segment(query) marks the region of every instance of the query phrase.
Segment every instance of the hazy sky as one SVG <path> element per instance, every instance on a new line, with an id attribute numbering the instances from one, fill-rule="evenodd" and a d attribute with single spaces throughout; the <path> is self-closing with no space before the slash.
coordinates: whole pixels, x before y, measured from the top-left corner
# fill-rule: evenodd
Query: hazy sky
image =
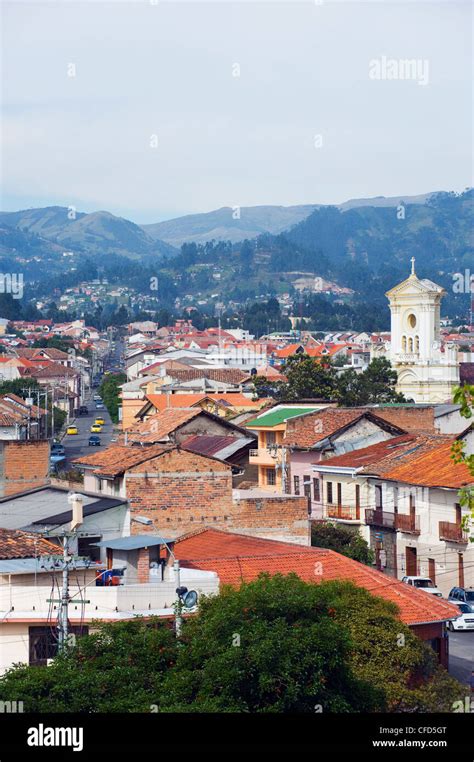
<path id="1" fill-rule="evenodd" d="M 3 28 L 3 132 L 1 208 L 6 210 L 54 204 L 77 207 L 81 212 L 105 209 L 143 223 L 221 207 L 266 204 L 336 203 L 355 197 L 421 193 L 434 190 L 461 190 L 472 183 L 472 142 L 471 85 L 472 50 L 471 7 L 469 0 L 341 2 L 333 0 L 298 2 L 182 2 L 175 0 L 52 2 L 2 2 Z M 402 80 L 400 72 L 390 61 L 416 60 L 418 69 Z M 158 147 L 151 145 L 156 134 Z"/>

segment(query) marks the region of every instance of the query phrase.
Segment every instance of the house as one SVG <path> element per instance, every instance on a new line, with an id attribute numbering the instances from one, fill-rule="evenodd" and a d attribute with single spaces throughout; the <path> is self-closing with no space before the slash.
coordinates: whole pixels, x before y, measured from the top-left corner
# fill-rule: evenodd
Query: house
<path id="1" fill-rule="evenodd" d="M 142 421 L 168 408 L 187 408 L 196 406 L 222 417 L 230 417 L 237 413 L 258 411 L 262 407 L 267 404 L 268 400 L 262 399 L 255 401 L 250 397 L 238 392 L 228 393 L 190 393 L 182 392 L 171 393 L 163 392 L 159 394 L 147 394 L 145 401 L 135 417 L 138 421 Z"/>
<path id="2" fill-rule="evenodd" d="M 250 451 L 250 465 L 258 466 L 258 484 L 260 488 L 275 492 L 290 493 L 290 488 L 288 482 L 288 477 L 284 439 L 288 421 L 294 417 L 313 412 L 329 404 L 321 402 L 321 405 L 307 404 L 280 404 L 276 405 L 244 423 L 246 428 L 258 435 L 258 447 Z"/>
<path id="3" fill-rule="evenodd" d="M 107 558 L 106 564 L 93 563 L 88 559 L 74 558 L 74 573 L 69 575 L 69 603 L 68 610 L 69 634 L 79 637 L 95 630 L 99 621 L 113 622 L 153 616 L 169 619 L 173 618 L 177 583 L 173 569 L 168 565 L 155 567 L 150 557 L 157 544 L 168 542 L 163 538 L 149 535 L 143 539 L 139 536 L 111 539 L 97 542 L 96 551 Z M 58 605 L 50 599 L 62 585 L 62 549 L 57 545 L 38 536 L 18 531 L 0 529 L 0 675 L 17 662 L 39 667 L 46 664 L 58 654 Z M 215 573 L 204 570 L 182 569 L 179 583 L 202 594 L 217 593 L 219 581 Z"/>
<path id="4" fill-rule="evenodd" d="M 203 409 L 199 406 L 188 408 L 169 408 L 128 429 L 120 438 L 120 443 L 147 445 L 154 444 L 177 444 L 196 452 L 207 454 L 230 463 L 234 466 L 234 487 L 243 480 L 257 482 L 257 469 L 249 466 L 249 450 L 255 444 L 256 436 L 247 430 Z"/>
<path id="5" fill-rule="evenodd" d="M 321 510 L 323 516 L 336 522 L 354 526 L 375 551 L 377 566 L 393 576 L 438 573 L 440 584 L 445 593 L 462 578 L 474 581 L 469 566 L 464 576 L 464 553 L 468 553 L 467 540 L 461 524 L 462 518 L 468 512 L 459 505 L 459 490 L 473 479 L 465 467 L 451 461 L 451 447 L 455 441 L 454 437 L 425 433 L 420 435 L 407 434 L 349 453 L 330 458 L 313 466 L 313 470 L 320 480 Z M 472 443 L 472 430 L 457 437 Z M 443 568 L 443 575 L 439 573 L 436 558 Z M 451 566 L 445 565 L 449 556 Z"/>
<path id="6" fill-rule="evenodd" d="M 73 462 L 84 472 L 84 490 L 100 495 L 127 499 L 129 509 L 132 535 L 137 529 L 132 520 L 138 515 L 151 519 L 154 526 L 171 538 L 196 528 L 210 525 L 214 527 L 234 529 L 253 535 L 287 540 L 305 545 L 309 544 L 309 530 L 308 501 L 305 497 L 285 494 L 274 495 L 259 489 L 233 489 L 233 465 L 228 461 L 172 444 L 152 444 L 147 446 L 135 445 L 114 445 L 92 455 L 82 457 Z"/>
<path id="7" fill-rule="evenodd" d="M 286 430 L 282 440 L 283 446 L 287 448 L 288 454 L 290 490 L 293 494 L 304 494 L 311 500 L 311 516 L 315 519 L 322 518 L 321 506 L 320 481 L 313 473 L 312 466 L 328 458 L 387 440 L 405 433 L 403 429 L 388 422 L 384 418 L 362 408 L 337 408 L 330 407 L 294 416 L 287 421 Z"/>
<path id="8" fill-rule="evenodd" d="M 0 528 L 8 530 L 22 530 L 38 536 L 47 532 L 50 539 L 54 539 L 69 529 L 72 518 L 72 509 L 68 501 L 68 490 L 63 487 L 47 485 L 0 499 Z M 70 550 L 81 556 L 87 556 L 94 561 L 105 560 L 105 556 L 101 557 L 100 552 L 94 544 L 104 539 L 114 539 L 128 533 L 129 529 L 128 507 L 124 499 L 106 497 L 81 490 L 83 501 L 83 522 L 75 537 L 70 540 Z"/>
<path id="9" fill-rule="evenodd" d="M 293 572 L 306 582 L 313 583 L 336 579 L 349 581 L 397 605 L 400 620 L 410 627 L 414 634 L 434 649 L 441 664 L 448 668 L 448 654 L 446 622 L 459 615 L 458 609 L 449 603 L 387 576 L 368 566 L 346 557 L 334 551 L 321 548 L 297 546 L 291 543 L 246 536 L 239 533 L 217 531 L 213 529 L 201 529 L 177 539 L 174 546 L 174 553 L 180 561 L 182 568 L 213 571 L 218 575 L 220 584 L 238 585 L 254 580 L 262 573 L 286 575 Z"/>
<path id="10" fill-rule="evenodd" d="M 464 463 L 455 463 L 452 458 L 453 439 L 438 444 L 427 452 L 413 453 L 411 458 L 398 463 L 392 462 L 391 467 L 367 480 L 375 498 L 374 508 L 366 511 L 366 523 L 370 523 L 370 542 L 376 551 L 379 562 L 387 543 L 385 538 L 397 528 L 395 570 L 398 576 L 419 574 L 430 577 L 446 598 L 453 586 L 474 587 L 474 545 L 470 540 L 468 524 L 470 511 L 468 506 L 460 505 L 460 490 L 474 486 L 474 477 Z M 472 443 L 474 431 L 470 430 L 456 439 Z"/>

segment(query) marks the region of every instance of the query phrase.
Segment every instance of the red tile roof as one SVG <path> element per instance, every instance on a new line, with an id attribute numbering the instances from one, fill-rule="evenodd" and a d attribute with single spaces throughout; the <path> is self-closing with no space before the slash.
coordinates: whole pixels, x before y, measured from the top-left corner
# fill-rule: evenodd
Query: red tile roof
<path id="1" fill-rule="evenodd" d="M 253 581 L 263 572 L 271 574 L 284 574 L 295 573 L 306 582 L 317 582 L 338 579 L 350 581 L 374 594 L 397 604 L 400 618 L 406 625 L 412 625 L 443 621 L 458 616 L 458 609 L 453 605 L 407 585 L 372 568 L 330 550 L 303 546 L 210 529 L 206 529 L 184 537 L 175 543 L 174 552 L 183 567 L 215 571 L 218 575 L 221 583 L 238 585 L 243 581 Z"/>
<path id="2" fill-rule="evenodd" d="M 444 443 L 419 457 L 413 457 L 409 461 L 384 472 L 384 478 L 415 485 L 457 489 L 474 483 L 474 477 L 464 463 L 455 463 L 452 459 L 451 447 L 454 440 Z"/>
<path id="3" fill-rule="evenodd" d="M 163 446 L 155 445 L 144 447 L 135 446 L 133 447 L 118 445 L 114 445 L 109 447 L 102 451 L 93 455 L 83 456 L 72 461 L 73 465 L 85 466 L 93 469 L 94 475 L 112 478 L 120 475 L 134 466 L 138 465 L 162 454 L 173 448 Z"/>
<path id="4" fill-rule="evenodd" d="M 166 409 L 150 417 L 141 423 L 132 425 L 127 431 L 127 436 L 128 442 L 159 442 L 164 440 L 179 427 L 202 413 L 201 408 L 196 407 L 192 408 L 172 408 Z"/>
<path id="5" fill-rule="evenodd" d="M 341 408 L 329 407 L 317 411 L 304 414 L 288 420 L 286 430 L 283 441 L 286 445 L 301 448 L 309 448 L 322 440 L 334 435 L 359 419 L 365 417 L 379 424 L 381 428 L 388 428 L 393 425 L 380 416 L 362 408 Z M 403 433 L 402 429 L 396 427 L 393 433 Z"/>
<path id="6" fill-rule="evenodd" d="M 32 558 L 44 555 L 50 555 L 58 553 L 58 546 L 55 544 L 35 534 L 31 534 L 20 530 L 11 530 L 0 527 L 0 559 Z"/>
<path id="7" fill-rule="evenodd" d="M 439 435 L 422 434 L 418 436 L 411 434 L 405 434 L 382 442 L 321 461 L 318 466 L 327 466 L 360 469 L 364 472 L 381 475 L 393 467 L 398 462 L 403 462 L 405 458 L 411 463 L 414 457 L 437 447 L 441 443 L 452 440 L 453 438 Z"/>

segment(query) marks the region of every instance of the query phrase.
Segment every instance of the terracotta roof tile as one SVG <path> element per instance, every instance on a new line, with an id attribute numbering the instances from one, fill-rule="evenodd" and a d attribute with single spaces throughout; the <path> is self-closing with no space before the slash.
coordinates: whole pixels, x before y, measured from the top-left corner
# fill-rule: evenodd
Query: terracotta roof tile
<path id="1" fill-rule="evenodd" d="M 379 423 L 381 427 L 393 425 L 380 416 L 362 408 L 356 408 L 352 409 L 329 407 L 313 412 L 307 413 L 293 419 L 288 420 L 285 435 L 283 440 L 286 445 L 303 448 L 309 448 L 322 440 L 332 436 L 352 423 L 365 416 Z M 399 433 L 403 431 L 397 427 Z"/>
<path id="2" fill-rule="evenodd" d="M 376 595 L 397 604 L 400 618 L 407 625 L 444 621 L 458 615 L 458 609 L 453 605 L 407 585 L 398 580 L 331 550 L 300 546 L 289 543 L 268 540 L 214 530 L 204 530 L 177 541 L 174 546 L 174 553 L 184 567 L 216 571 L 222 584 L 238 585 L 243 581 L 253 581 L 263 572 L 284 574 L 295 573 L 306 582 L 317 582 L 338 579 L 350 581 Z"/>
<path id="3" fill-rule="evenodd" d="M 434 449 L 417 457 L 411 458 L 409 461 L 384 472 L 384 478 L 416 485 L 457 489 L 470 484 L 474 484 L 474 477 L 464 463 L 455 463 L 452 459 L 451 449 L 454 439 L 440 445 Z"/>
<path id="4" fill-rule="evenodd" d="M 72 463 L 76 465 L 92 468 L 94 473 L 98 476 L 110 477 L 113 478 L 123 473 L 134 466 L 147 461 L 162 454 L 172 448 L 164 446 L 153 445 L 148 447 L 114 445 L 98 453 L 73 460 Z"/>
<path id="5" fill-rule="evenodd" d="M 33 558 L 42 555 L 50 555 L 58 552 L 58 546 L 51 542 L 35 534 L 31 534 L 20 530 L 11 530 L 0 527 L 0 559 Z"/>
<path id="6" fill-rule="evenodd" d="M 138 424 L 132 425 L 127 431 L 127 438 L 128 442 L 145 442 L 150 443 L 163 441 L 180 426 L 196 417 L 203 412 L 198 406 L 194 408 L 174 408 L 166 409 L 150 417 L 146 420 Z"/>

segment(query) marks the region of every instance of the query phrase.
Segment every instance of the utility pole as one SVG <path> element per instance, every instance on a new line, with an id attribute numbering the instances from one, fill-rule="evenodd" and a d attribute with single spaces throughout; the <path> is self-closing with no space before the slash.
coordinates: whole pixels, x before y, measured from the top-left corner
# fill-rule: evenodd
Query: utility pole
<path id="1" fill-rule="evenodd" d="M 58 622 L 58 652 L 61 653 L 67 648 L 68 642 L 68 606 L 70 601 L 69 590 L 69 569 L 75 558 L 69 552 L 69 541 L 77 535 L 77 529 L 83 522 L 83 496 L 77 493 L 70 493 L 67 500 L 72 507 L 71 531 L 64 531 L 63 538 L 62 569 L 62 585 L 61 596 L 59 600 L 51 599 L 47 601 L 59 603 Z"/>
<path id="2" fill-rule="evenodd" d="M 63 561 L 62 584 L 62 589 L 59 614 L 58 619 L 58 647 L 59 653 L 63 652 L 66 646 L 68 639 L 68 614 L 69 592 L 69 565 L 71 558 L 68 554 L 68 537 L 66 532 L 63 538 Z"/>

